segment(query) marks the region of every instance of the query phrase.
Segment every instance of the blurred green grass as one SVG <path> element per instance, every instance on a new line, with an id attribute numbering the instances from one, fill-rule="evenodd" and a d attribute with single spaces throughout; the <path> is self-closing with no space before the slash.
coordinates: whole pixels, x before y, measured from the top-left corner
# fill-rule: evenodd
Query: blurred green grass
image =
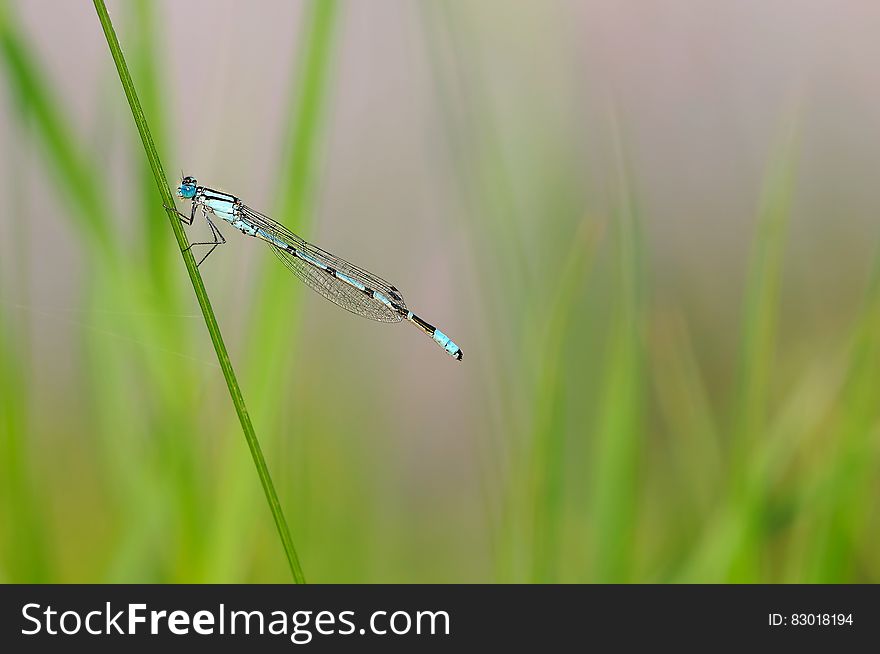
<path id="1" fill-rule="evenodd" d="M 584 179 L 581 156 L 551 129 L 529 134 L 529 145 L 548 156 L 529 167 L 511 159 L 479 40 L 483 24 L 458 3 L 423 8 L 427 51 L 462 210 L 459 223 L 477 303 L 462 373 L 445 379 L 447 386 L 472 375 L 473 407 L 462 407 L 480 489 L 463 502 L 432 500 L 436 513 L 423 515 L 417 498 L 400 497 L 404 479 L 415 496 L 431 483 L 455 486 L 456 480 L 409 479 L 380 430 L 355 439 L 366 412 L 378 412 L 387 431 L 406 435 L 407 421 L 370 379 L 330 401 L 297 367 L 306 350 L 299 289 L 271 256 L 260 258 L 235 361 L 272 469 L 280 469 L 279 490 L 310 581 L 763 582 L 843 582 L 880 580 L 880 557 L 876 552 L 878 471 L 876 391 L 880 375 L 880 259 L 853 324 L 810 362 L 791 361 L 781 328 L 784 256 L 795 204 L 800 122 L 783 116 L 778 144 L 769 144 L 763 189 L 755 191 L 756 217 L 751 259 L 744 265 L 735 384 L 713 378 L 688 309 L 655 300 L 645 225 L 652 221 L 628 147 L 627 120 L 616 113 L 584 128 L 609 139 L 617 170 L 610 180 Z M 7 2 L 0 2 L 1 81 L 14 106 L 16 148 L 35 151 L 66 211 L 58 215 L 84 255 L 78 322 L 102 328 L 73 330 L 78 402 L 74 416 L 46 415 L 41 404 L 59 391 L 42 387 L 30 369 L 30 316 L 9 308 L 15 288 L 26 288 L 22 264 L 4 265 L 0 289 L 0 579 L 7 581 L 285 581 L 288 577 L 245 449 L 213 368 L 204 364 L 199 328 L 173 317 L 194 313 L 156 200 L 155 185 L 129 129 L 119 129 L 139 189 L 133 206 L 140 244 L 118 229 L 100 184 L 103 166 L 91 139 L 66 117 L 64 95 L 55 85 Z M 308 238 L 315 231 L 322 157 L 334 99 L 335 67 L 346 11 L 344 2 L 309 2 L 293 54 L 288 108 L 277 153 L 277 217 Z M 128 54 L 147 117 L 164 152 L 174 144 L 160 14 L 144 0 L 120 8 Z M 120 358 L 107 331 L 138 343 Z M 781 383 L 777 370 L 798 365 L 795 383 Z M 29 252 L 4 243 L 5 263 Z M 120 111 L 118 95 L 107 94 L 108 114 Z"/>
<path id="2" fill-rule="evenodd" d="M 295 583 L 305 583 L 305 579 L 275 487 L 246 406 L 225 342 L 186 234 L 174 208 L 174 199 L 163 169 L 161 161 L 120 44 L 105 4 L 102 0 L 94 0 L 96 13 L 103 30 L 137 129 L 140 135 L 150 167 L 189 276 L 232 401 L 284 551 Z"/>

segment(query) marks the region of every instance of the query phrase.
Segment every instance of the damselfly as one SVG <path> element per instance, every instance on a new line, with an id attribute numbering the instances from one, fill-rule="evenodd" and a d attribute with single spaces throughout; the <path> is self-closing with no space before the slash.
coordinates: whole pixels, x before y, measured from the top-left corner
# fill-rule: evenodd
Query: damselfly
<path id="1" fill-rule="evenodd" d="M 238 198 L 230 194 L 199 185 L 194 177 L 184 176 L 177 191 L 178 197 L 192 202 L 190 215 L 176 212 L 187 225 L 192 225 L 198 210 L 202 211 L 212 233 L 212 241 L 191 243 L 187 249 L 197 245 L 209 247 L 198 262 L 199 266 L 225 239 L 211 219 L 211 215 L 221 218 L 246 235 L 258 238 L 268 243 L 276 256 L 299 278 L 322 296 L 348 311 L 375 321 L 395 323 L 406 319 L 429 336 L 450 355 L 458 360 L 462 360 L 462 351 L 450 338 L 409 310 L 399 290 L 381 278 L 330 253 L 305 241 L 280 224 L 247 206 Z"/>

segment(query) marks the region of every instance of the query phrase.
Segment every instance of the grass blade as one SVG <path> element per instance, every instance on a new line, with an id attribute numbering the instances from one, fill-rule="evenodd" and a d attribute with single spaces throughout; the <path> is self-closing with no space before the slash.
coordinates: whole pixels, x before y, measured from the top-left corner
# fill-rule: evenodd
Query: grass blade
<path id="1" fill-rule="evenodd" d="M 167 160 L 172 139 L 168 138 L 167 126 L 168 104 L 165 98 L 168 92 L 168 84 L 163 84 L 162 67 L 163 61 L 157 13 L 159 6 L 150 0 L 138 0 L 129 5 L 126 34 L 131 34 L 133 41 L 127 41 L 129 54 L 128 60 L 139 89 L 139 96 L 146 115 L 150 117 L 151 133 L 155 144 L 164 154 Z M 149 163 L 141 159 L 138 172 L 141 202 L 137 203 L 140 208 L 141 226 L 144 242 L 144 255 L 150 263 L 151 275 L 158 287 L 168 295 L 173 287 L 171 283 L 172 263 L 171 253 L 167 246 L 167 235 L 161 223 L 147 218 L 155 204 L 155 185 Z"/>
<path id="2" fill-rule="evenodd" d="M 337 32 L 338 3 L 334 0 L 321 0 L 308 5 L 302 31 L 302 45 L 299 49 L 299 64 L 292 90 L 289 114 L 292 118 L 282 153 L 281 174 L 278 181 L 279 193 L 276 215 L 291 229 L 306 235 L 309 230 L 308 217 L 312 211 L 315 192 L 315 173 L 320 154 L 319 137 L 323 123 L 323 110 L 329 95 L 329 82 L 335 36 Z M 273 260 L 263 271 L 263 280 L 256 286 L 261 289 L 253 305 L 264 309 L 256 312 L 256 318 L 249 342 L 249 351 L 283 351 L 292 340 L 289 328 L 281 329 L 278 312 L 266 309 L 277 304 L 273 299 L 282 295 L 282 285 L 286 288 L 289 281 L 285 271 L 280 271 Z M 265 385 L 269 385 L 281 375 L 286 361 L 283 357 L 272 357 L 275 361 L 262 362 L 257 377 Z M 258 361 L 266 357 L 250 356 L 248 360 Z M 272 365 L 272 371 L 265 368 Z"/>
<path id="3" fill-rule="evenodd" d="M 52 94 L 47 80 L 22 36 L 19 26 L 15 25 L 6 4 L 0 1 L 0 53 L 6 68 L 6 77 L 13 96 L 27 112 L 36 128 L 35 132 L 42 136 L 44 146 L 53 165 L 52 170 L 58 183 L 72 199 L 72 205 L 76 210 L 71 215 L 78 221 L 77 226 L 96 245 L 95 249 L 103 253 L 113 252 L 112 234 L 109 225 L 109 218 L 100 197 L 100 191 L 96 182 L 88 173 L 94 169 L 88 156 L 77 141 L 68 124 L 61 109 L 62 104 Z"/>
<path id="4" fill-rule="evenodd" d="M 307 21 L 303 34 L 305 38 L 301 51 L 301 66 L 297 72 L 297 82 L 292 89 L 291 108 L 294 119 L 290 124 L 281 169 L 280 187 L 281 195 L 277 213 L 293 228 L 301 228 L 301 223 L 311 206 L 315 188 L 314 180 L 317 166 L 318 142 L 325 113 L 323 110 L 328 100 L 328 72 L 332 64 L 339 6 L 337 0 L 323 0 L 312 4 L 307 9 Z"/>
<path id="5" fill-rule="evenodd" d="M 838 401 L 840 409 L 830 463 L 823 479 L 823 491 L 816 501 L 814 530 L 804 582 L 813 583 L 839 583 L 843 581 L 856 581 L 854 573 L 859 567 L 859 543 L 870 542 L 864 538 L 875 504 L 874 476 L 876 469 L 876 438 L 878 419 L 877 389 L 880 382 L 880 306 L 880 259 L 878 257 L 861 314 L 855 325 L 844 387 Z"/>
<path id="6" fill-rule="evenodd" d="M 314 0 L 304 7 L 290 94 L 289 121 L 279 155 L 281 159 L 276 216 L 288 227 L 304 236 L 308 235 L 315 191 L 315 172 L 321 152 L 323 115 L 329 96 L 335 41 L 338 30 L 340 12 L 337 0 Z M 264 257 L 256 280 L 244 360 L 249 362 L 241 375 L 255 394 L 254 407 L 273 426 L 281 420 L 273 389 L 284 388 L 291 369 L 290 363 L 297 354 L 297 331 L 299 327 L 296 311 L 301 295 L 295 285 L 291 286 L 288 271 L 271 257 Z M 205 565 L 205 571 L 229 569 L 235 566 L 237 534 L 242 522 L 250 519 L 243 484 L 244 469 L 238 458 L 227 452 L 221 464 L 221 477 L 227 480 L 219 494 L 218 506 L 222 508 L 215 521 L 215 546 Z M 297 484 L 307 484 L 308 456 L 302 456 L 303 465 L 296 474 Z M 274 434 L 282 431 L 277 427 L 263 443 L 272 452 Z M 267 357 L 260 355 L 266 351 L 278 352 L 279 356 Z M 275 300 L 286 295 L 290 301 L 281 304 Z M 289 439 L 284 439 L 277 445 L 280 451 Z M 290 460 L 288 453 L 281 451 L 282 460 Z M 283 476 L 279 481 L 285 493 Z M 304 436 L 309 432 L 305 429 L 298 432 Z"/>
<path id="7" fill-rule="evenodd" d="M 744 320 L 739 365 L 738 389 L 735 409 L 734 444 L 749 440 L 751 435 L 759 434 L 763 426 L 773 348 L 784 245 L 794 183 L 793 133 L 785 141 L 768 171 L 758 222 L 746 291 Z"/>
<path id="8" fill-rule="evenodd" d="M 738 535 L 732 539 L 730 568 L 726 572 L 730 582 L 749 582 L 758 578 L 760 563 L 756 546 L 761 540 L 760 535 L 752 532 L 761 524 L 760 507 L 756 504 L 761 480 L 754 479 L 756 446 L 767 427 L 767 407 L 770 390 L 770 371 L 773 365 L 784 247 L 795 182 L 796 146 L 796 123 L 792 122 L 773 157 L 766 177 L 746 289 L 742 342 L 739 355 L 738 385 L 735 400 L 731 446 L 731 483 L 732 527 Z"/>
<path id="9" fill-rule="evenodd" d="M 215 316 L 208 296 L 191 250 L 187 249 L 188 242 L 182 226 L 173 210 L 167 209 L 167 214 L 185 264 L 237 414 L 271 511 L 295 582 L 304 583 L 305 579 L 270 475 L 252 424 Z M 110 18 L 103 0 L 94 0 L 94 5 L 129 104 L 162 199 L 166 206 L 173 207 L 174 201 L 160 160 Z"/>
<path id="10" fill-rule="evenodd" d="M 597 581 L 619 583 L 633 578 L 633 534 L 637 520 L 636 505 L 637 474 L 644 391 L 642 387 L 643 347 L 641 334 L 643 314 L 640 231 L 640 219 L 615 118 L 612 114 L 615 131 L 618 168 L 619 198 L 614 222 L 616 276 L 614 308 L 604 376 L 604 387 L 596 436 L 594 467 L 592 471 L 593 569 L 591 576 Z"/>
<path id="11" fill-rule="evenodd" d="M 540 371 L 536 385 L 532 437 L 532 468 L 534 516 L 533 530 L 532 579 L 535 583 L 554 583 L 558 581 L 561 532 L 563 527 L 563 508 L 565 477 L 564 463 L 567 431 L 563 422 L 564 413 L 561 409 L 561 389 L 566 362 L 571 355 L 566 339 L 573 326 L 572 315 L 577 304 L 578 294 L 585 286 L 594 255 L 599 229 L 584 221 L 575 236 L 558 283 L 558 290 L 550 307 L 543 342 L 539 350 Z"/>

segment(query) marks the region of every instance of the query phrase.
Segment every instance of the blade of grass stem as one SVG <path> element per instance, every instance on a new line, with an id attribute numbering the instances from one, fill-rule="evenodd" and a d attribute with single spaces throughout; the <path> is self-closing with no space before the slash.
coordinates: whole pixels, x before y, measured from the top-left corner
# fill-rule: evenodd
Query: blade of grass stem
<path id="1" fill-rule="evenodd" d="M 0 532 L 7 536 L 4 555 L 8 568 L 2 576 L 8 581 L 23 583 L 43 583 L 51 581 L 53 574 L 45 530 L 45 518 L 32 475 L 27 435 L 26 372 L 18 352 L 14 351 L 16 344 L 11 337 L 7 316 L 0 312 L 0 474 L 0 506 L 4 509 Z"/>
<path id="2" fill-rule="evenodd" d="M 535 392 L 532 438 L 533 446 L 532 467 L 534 512 L 532 566 L 532 580 L 536 583 L 552 583 L 557 580 L 562 524 L 562 505 L 565 475 L 564 462 L 566 432 L 560 398 L 564 395 L 559 387 L 563 384 L 562 373 L 569 355 L 566 345 L 566 336 L 571 328 L 571 318 L 578 292 L 584 287 L 595 248 L 597 236 L 592 226 L 584 221 L 575 235 L 561 275 L 556 296 L 547 313 L 548 317 L 543 346 L 539 347 L 540 369 Z"/>
<path id="3" fill-rule="evenodd" d="M 338 19 L 338 3 L 334 0 L 316 0 L 306 7 L 295 77 L 292 87 L 290 110 L 291 122 L 282 152 L 281 173 L 278 182 L 279 195 L 276 216 L 295 232 L 309 232 L 314 205 L 316 172 L 319 156 L 319 136 L 323 123 L 324 107 L 327 102 L 333 47 Z M 251 331 L 248 360 L 258 362 L 259 368 L 255 376 L 263 388 L 256 388 L 258 397 L 269 397 L 263 389 L 272 388 L 288 366 L 286 357 L 260 357 L 258 351 L 289 352 L 292 341 L 291 326 L 279 319 L 277 297 L 290 294 L 287 275 L 272 261 L 267 260 L 262 282 L 255 285 L 259 290 L 254 302 L 255 323 Z M 289 309 L 285 315 L 293 316 Z"/>
<path id="4" fill-rule="evenodd" d="M 34 59 L 33 54 L 22 38 L 22 29 L 14 25 L 5 2 L 0 2 L 0 51 L 7 70 L 6 77 L 12 92 L 29 113 L 55 165 L 52 169 L 56 180 L 73 199 L 74 216 L 82 230 L 102 252 L 113 252 L 113 241 L 109 226 L 109 216 L 104 207 L 96 180 L 88 174 L 94 167 L 89 163 L 89 159 L 74 137 L 60 109 L 62 105 L 51 95 L 49 85 L 43 72 Z"/>
<path id="5" fill-rule="evenodd" d="M 838 583 L 850 581 L 858 563 L 854 550 L 869 522 L 867 515 L 877 507 L 871 473 L 876 472 L 877 450 L 871 443 L 876 440 L 878 417 L 877 390 L 880 380 L 880 262 L 878 256 L 862 311 L 853 331 L 849 365 L 839 403 L 841 409 L 838 419 L 832 456 L 824 486 L 825 490 L 814 509 L 816 516 L 805 581 L 815 583 Z"/>
<path id="6" fill-rule="evenodd" d="M 614 218 L 615 254 L 615 296 L 604 376 L 604 386 L 596 435 L 594 463 L 592 470 L 592 578 L 600 582 L 626 582 L 632 575 L 633 536 L 636 520 L 636 495 L 643 396 L 642 381 L 643 359 L 641 330 L 643 317 L 640 229 L 638 212 L 616 118 L 613 113 L 618 185 L 617 207 Z"/>
<path id="7" fill-rule="evenodd" d="M 765 181 L 745 294 L 745 305 L 739 361 L 738 384 L 735 399 L 730 459 L 732 518 L 739 542 L 732 545 L 733 560 L 727 573 L 729 581 L 751 581 L 759 572 L 757 544 L 761 535 L 754 533 L 761 521 L 755 493 L 763 485 L 753 486 L 751 464 L 754 460 L 755 448 L 764 443 L 770 387 L 770 373 L 773 363 L 785 240 L 794 189 L 797 137 L 796 121 L 791 121 L 770 161 Z"/>
<path id="8" fill-rule="evenodd" d="M 688 326 L 683 315 L 675 311 L 669 311 L 652 319 L 652 336 L 650 351 L 652 358 L 652 378 L 661 415 L 674 452 L 679 454 L 675 461 L 679 468 L 672 473 L 681 504 L 701 512 L 709 509 L 713 501 L 717 501 L 717 482 L 723 466 L 721 439 L 706 385 Z"/>
<path id="9" fill-rule="evenodd" d="M 146 116 L 149 116 L 152 137 L 159 150 L 163 152 L 167 160 L 169 156 L 168 150 L 171 140 L 167 136 L 167 126 L 166 103 L 162 101 L 168 95 L 168 85 L 163 85 L 160 76 L 162 52 L 156 14 L 158 4 L 151 0 L 138 0 L 128 5 L 129 13 L 126 33 L 131 33 L 133 41 L 129 46 L 133 78 L 138 82 L 139 96 Z M 155 182 L 148 162 L 139 157 L 139 173 L 141 217 L 141 227 L 143 231 L 145 260 L 149 262 L 152 277 L 156 286 L 163 291 L 167 302 L 169 293 L 174 287 L 171 283 L 171 253 L 167 245 L 167 233 L 159 221 L 146 219 L 154 210 L 155 198 Z"/>
<path id="10" fill-rule="evenodd" d="M 21 27 L 14 25 L 4 3 L 0 2 L 0 38 L 3 42 L 2 55 L 7 68 L 5 78 L 19 113 L 26 119 L 25 132 L 40 137 L 52 179 L 66 197 L 59 218 L 70 218 L 73 234 L 81 239 L 90 271 L 84 279 L 106 282 L 98 294 L 104 303 L 117 307 L 121 315 L 128 317 L 126 327 L 120 333 L 130 334 L 133 342 L 153 342 L 167 332 L 158 331 L 144 319 L 133 319 L 126 311 L 143 310 L 144 275 L 123 265 L 123 253 L 110 226 L 106 203 L 100 200 L 100 170 L 88 146 L 82 142 L 64 119 L 65 114 L 63 98 L 53 93 L 46 74 L 26 39 L 21 38 Z M 123 415 L 141 405 L 157 387 L 180 403 L 186 396 L 177 385 L 172 389 L 163 359 L 154 355 L 141 357 L 146 372 L 136 405 L 130 394 L 120 393 L 120 387 L 108 381 L 107 375 L 96 374 L 89 379 L 90 389 L 85 395 L 103 398 L 103 402 L 90 403 L 94 424 L 101 425 L 100 413 L 109 402 Z M 103 473 L 110 473 L 110 490 L 119 490 L 121 486 L 113 481 L 134 479 L 136 458 L 124 453 L 113 460 L 107 456 L 105 444 L 127 451 L 132 442 L 117 437 L 115 429 L 107 439 L 98 427 L 95 456 Z M 119 511 L 134 526 L 142 517 L 130 504 Z M 16 256 L 21 251 L 27 252 L 25 231 L 14 239 Z M 29 545 L 27 536 L 23 535 L 16 541 L 36 555 L 41 549 L 38 544 Z M 29 519 L 40 515 L 42 510 L 34 499 L 27 513 Z M 37 539 L 40 526 L 31 520 L 33 537 Z M 17 229 L 29 223 L 17 219 L 13 225 Z M 25 384 L 18 383 L 18 394 L 23 397 Z M 22 490 L 19 504 L 24 506 L 27 502 Z M 20 349 L 25 340 L 19 335 L 16 340 Z M 33 310 L 28 309 L 21 314 L 28 317 Z M 95 339 L 96 331 L 89 330 L 89 336 Z M 188 443 L 178 442 L 178 446 L 189 447 Z M 13 215 L 27 215 L 20 210 Z M 179 373 L 174 383 L 180 384 Z"/>
<path id="11" fill-rule="evenodd" d="M 218 324 L 205 288 L 178 216 L 170 209 L 165 209 L 180 250 L 228 388 L 275 523 L 295 582 L 304 583 L 304 578 L 291 536 L 266 463 L 249 415 Z M 166 207 L 174 207 L 174 201 L 147 123 L 111 21 L 103 0 L 94 0 L 94 5 L 145 149 L 161 197 Z"/>
<path id="12" fill-rule="evenodd" d="M 794 132 L 792 131 L 775 154 L 767 173 L 747 281 L 741 348 L 739 358 L 738 386 L 734 414 L 734 443 L 747 443 L 756 437 L 764 425 L 769 378 L 772 361 L 783 253 L 794 182 Z"/>
<path id="13" fill-rule="evenodd" d="M 30 226 L 27 221 L 15 220 L 12 226 L 12 239 L 5 243 L 6 251 L 0 254 L 0 262 L 11 265 L 0 273 L 0 481 L 0 515 L 0 546 L 4 555 L 0 568 L 0 580 L 28 583 L 49 582 L 54 575 L 53 560 L 49 553 L 46 516 L 32 472 L 29 407 L 33 378 L 27 365 L 30 352 L 31 325 L 27 315 L 22 313 L 17 320 L 6 311 L 13 287 L 19 293 L 26 293 L 29 286 L 27 259 Z M 23 169 L 27 168 L 27 151 L 22 139 L 10 133 L 6 152 L 18 165 L 12 168 L 12 192 L 5 194 L 6 209 L 14 215 L 27 215 L 27 202 L 23 182 Z M 20 122 L 23 127 L 29 116 L 23 115 Z"/>
<path id="14" fill-rule="evenodd" d="M 313 0 L 304 9 L 287 115 L 291 117 L 280 153 L 281 158 L 276 217 L 295 231 L 307 235 L 310 229 L 315 192 L 316 171 L 319 159 L 324 109 L 328 101 L 335 41 L 339 22 L 339 3 L 335 0 Z M 254 287 L 259 290 L 254 294 L 248 333 L 245 378 L 255 392 L 255 409 L 271 421 L 278 420 L 280 411 L 275 390 L 286 387 L 285 378 L 295 366 L 288 365 L 296 354 L 298 321 L 296 309 L 300 298 L 299 289 L 291 285 L 288 273 L 273 257 L 266 257 Z M 238 525 L 249 519 L 240 461 L 229 453 L 221 465 L 224 484 L 219 493 L 221 511 L 216 520 L 215 548 L 205 566 L 206 571 L 234 568 Z M 300 459 L 299 477 L 303 477 L 308 461 Z M 278 356 L 266 357 L 259 354 L 267 351 L 278 352 Z M 274 430 L 266 442 L 267 449 L 272 447 Z M 288 452 L 281 452 L 282 460 L 291 460 Z M 289 439 L 282 439 L 278 448 L 284 448 Z M 276 302 L 281 295 L 289 299 L 283 303 Z"/>

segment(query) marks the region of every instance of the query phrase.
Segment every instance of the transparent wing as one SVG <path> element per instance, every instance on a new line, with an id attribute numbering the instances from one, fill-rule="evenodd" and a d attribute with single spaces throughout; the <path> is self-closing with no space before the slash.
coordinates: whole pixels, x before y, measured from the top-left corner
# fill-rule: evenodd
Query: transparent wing
<path id="1" fill-rule="evenodd" d="M 272 251 L 281 261 L 303 281 L 322 296 L 341 307 L 363 317 L 382 322 L 400 322 L 403 316 L 398 312 L 340 279 L 329 274 L 289 252 L 273 246 Z"/>
<path id="2" fill-rule="evenodd" d="M 388 282 L 357 266 L 305 241 L 280 224 L 246 206 L 241 206 L 241 214 L 256 227 L 270 236 L 267 240 L 274 254 L 301 280 L 325 298 L 345 309 L 366 318 L 382 322 L 400 322 L 406 313 L 407 307 L 400 291 Z M 335 275 L 333 271 L 338 271 L 370 291 L 377 291 L 386 297 L 391 305 L 385 303 Z M 281 248 L 280 243 L 294 248 L 297 254 Z"/>

